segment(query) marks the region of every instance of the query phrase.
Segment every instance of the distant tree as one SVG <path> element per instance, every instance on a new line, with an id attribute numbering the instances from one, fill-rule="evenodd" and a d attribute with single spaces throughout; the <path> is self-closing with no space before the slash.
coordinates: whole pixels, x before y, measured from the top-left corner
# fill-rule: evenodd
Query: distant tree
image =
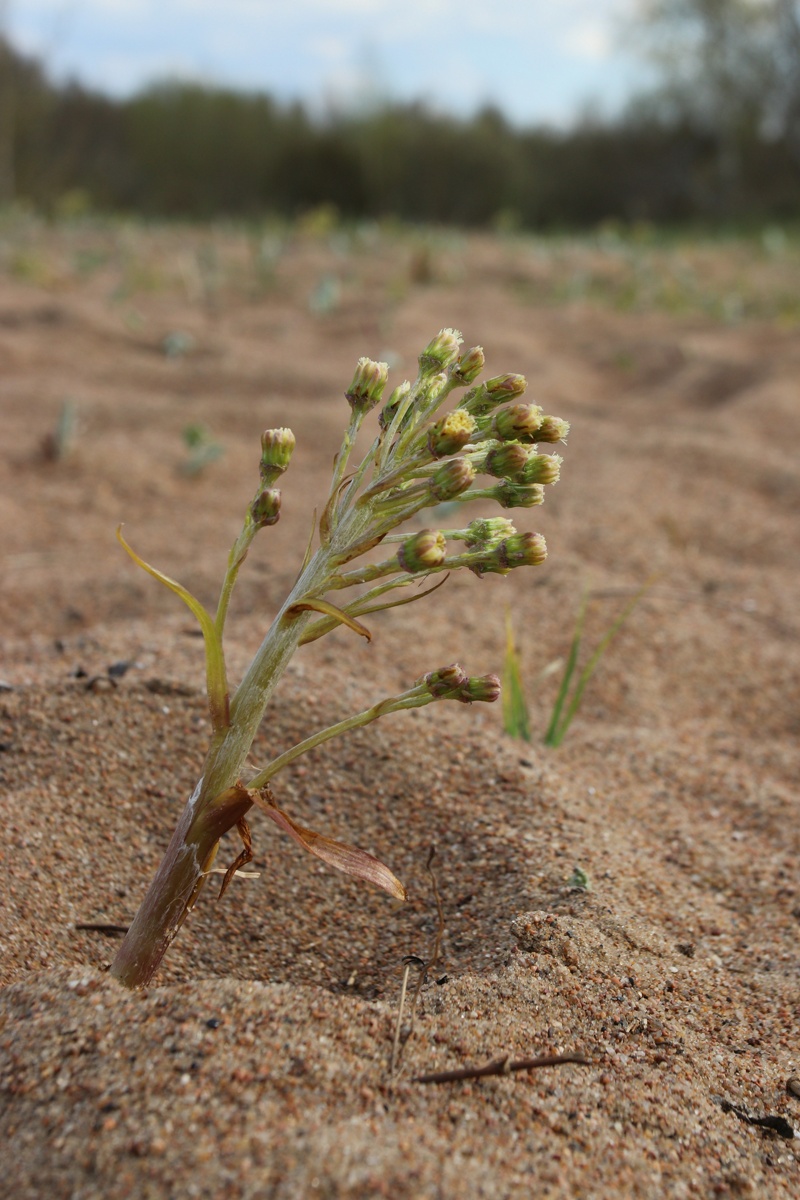
<path id="1" fill-rule="evenodd" d="M 47 121 L 53 95 L 39 63 L 18 53 L 4 37 L 0 36 L 0 203 L 10 203 L 22 197 L 40 199 L 39 186 L 47 168 Z"/>
<path id="2" fill-rule="evenodd" d="M 800 3 L 796 0 L 641 0 L 638 11 L 638 24 L 644 50 L 660 72 L 661 85 L 656 95 L 649 97 L 650 113 L 658 110 L 663 121 L 686 122 L 714 136 L 717 147 L 717 175 L 721 207 L 731 207 L 743 183 L 744 158 L 758 141 L 781 143 L 800 160 Z"/>
<path id="3" fill-rule="evenodd" d="M 770 110 L 766 115 L 770 133 L 769 125 L 790 144 L 796 160 L 800 161 L 800 4 L 795 0 L 775 0 L 776 20 L 776 35 L 774 40 L 771 68 L 773 82 L 771 87 Z"/>
<path id="4" fill-rule="evenodd" d="M 14 55 L 7 37 L 7 28 L 10 4 L 8 0 L 0 0 L 0 206 L 14 202 L 16 192 L 15 173 L 15 124 L 16 106 L 15 71 Z"/>

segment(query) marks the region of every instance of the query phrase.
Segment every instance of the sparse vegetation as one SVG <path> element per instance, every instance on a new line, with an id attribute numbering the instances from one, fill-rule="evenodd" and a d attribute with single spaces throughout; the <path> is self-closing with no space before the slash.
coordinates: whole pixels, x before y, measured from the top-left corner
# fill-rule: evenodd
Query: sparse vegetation
<path id="1" fill-rule="evenodd" d="M 581 704 L 585 690 L 606 650 L 649 587 L 649 582 L 640 589 L 623 609 L 601 639 L 572 687 L 581 645 L 584 625 L 589 596 L 585 594 L 581 603 L 569 652 L 566 661 L 564 671 L 544 739 L 546 745 L 553 747 L 561 745 Z"/>
<path id="2" fill-rule="evenodd" d="M 582 598 L 569 651 L 565 660 L 561 681 L 543 740 L 546 745 L 553 747 L 561 745 L 581 704 L 585 689 L 609 645 L 649 587 L 649 582 L 635 594 L 603 636 L 573 685 L 573 680 L 577 668 L 588 601 L 588 593 Z M 506 622 L 506 646 L 503 675 L 503 705 L 504 727 L 508 734 L 526 741 L 532 741 L 530 713 L 525 693 L 522 671 L 515 644 L 512 617 L 508 612 Z M 562 666 L 559 658 L 547 665 L 540 674 L 539 679 Z"/>
<path id="3" fill-rule="evenodd" d="M 185 427 L 183 431 L 183 440 L 188 453 L 181 466 L 183 473 L 190 476 L 199 474 L 224 454 L 224 448 L 214 439 L 213 435 L 207 427 L 201 423 L 194 423 Z"/>

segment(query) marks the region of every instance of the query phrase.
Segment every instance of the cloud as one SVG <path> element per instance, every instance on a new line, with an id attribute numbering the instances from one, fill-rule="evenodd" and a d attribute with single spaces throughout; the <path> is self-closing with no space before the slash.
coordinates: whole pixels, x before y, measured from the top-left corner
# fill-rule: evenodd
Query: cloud
<path id="1" fill-rule="evenodd" d="M 565 50 L 574 57 L 594 62 L 602 62 L 609 58 L 613 51 L 613 43 L 611 33 L 607 25 L 591 20 L 582 21 L 566 32 L 562 43 Z"/>
<path id="2" fill-rule="evenodd" d="M 25 0 L 12 4 L 9 17 L 15 43 L 41 55 L 58 76 L 75 75 L 90 84 L 124 95 L 175 66 L 186 75 L 269 92 L 283 100 L 301 98 L 313 103 L 326 96 L 369 93 L 406 100 L 423 97 L 438 107 L 465 113 L 488 100 L 498 102 L 512 118 L 525 122 L 569 116 L 588 94 L 618 98 L 627 89 L 624 66 L 614 52 L 615 22 L 636 0 L 450 0 L 247 0 Z"/>
<path id="3" fill-rule="evenodd" d="M 313 37 L 309 40 L 308 49 L 313 56 L 324 63 L 338 66 L 343 63 L 349 62 L 352 58 L 352 47 L 346 39 L 329 35 L 325 36 Z"/>

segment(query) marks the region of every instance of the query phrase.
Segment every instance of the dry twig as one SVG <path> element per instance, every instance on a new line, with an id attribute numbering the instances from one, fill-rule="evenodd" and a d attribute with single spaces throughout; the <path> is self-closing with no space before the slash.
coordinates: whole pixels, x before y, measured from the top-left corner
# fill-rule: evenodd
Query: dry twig
<path id="1" fill-rule="evenodd" d="M 593 1065 L 591 1060 L 580 1054 L 567 1054 L 563 1055 L 550 1055 L 513 1061 L 508 1054 L 479 1067 L 467 1067 L 428 1073 L 414 1077 L 412 1082 L 423 1083 L 445 1083 L 507 1075 L 513 1072 L 567 1064 Z"/>

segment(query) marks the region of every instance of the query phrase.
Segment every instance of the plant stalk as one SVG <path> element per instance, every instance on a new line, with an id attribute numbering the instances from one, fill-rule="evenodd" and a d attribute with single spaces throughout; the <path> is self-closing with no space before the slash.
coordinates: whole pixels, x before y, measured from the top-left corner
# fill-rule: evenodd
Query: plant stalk
<path id="1" fill-rule="evenodd" d="M 214 737 L 207 755 L 201 779 L 185 807 L 160 866 L 110 968 L 111 975 L 130 988 L 144 987 L 149 983 L 199 895 L 221 838 L 235 826 L 252 806 L 239 795 L 227 800 L 224 794 L 238 782 L 272 694 L 300 642 L 311 613 L 294 608 L 306 597 L 323 594 L 334 571 L 332 564 L 344 548 L 363 538 L 373 517 L 369 510 L 355 506 L 342 522 L 328 545 L 319 548 L 303 571 L 272 624 L 232 700 L 228 725 Z"/>

